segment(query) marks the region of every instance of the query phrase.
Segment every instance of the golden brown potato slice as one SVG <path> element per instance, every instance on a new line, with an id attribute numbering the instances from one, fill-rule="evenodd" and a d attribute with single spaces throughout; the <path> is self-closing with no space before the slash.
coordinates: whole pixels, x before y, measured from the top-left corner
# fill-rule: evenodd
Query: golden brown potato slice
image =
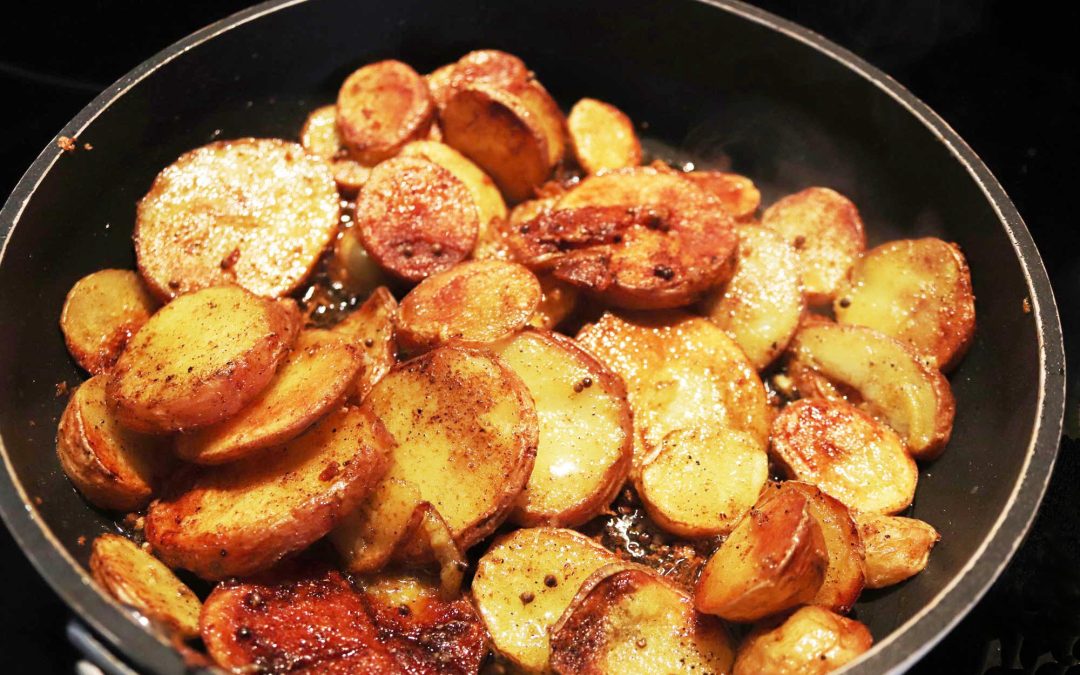
<path id="1" fill-rule="evenodd" d="M 396 328 L 399 342 L 408 351 L 420 351 L 453 340 L 471 344 L 484 344 L 502 339 L 525 326 L 538 306 L 542 295 L 540 283 L 532 272 L 519 264 L 494 260 L 465 262 L 428 278 L 412 289 L 403 299 L 399 310 Z"/>
<path id="2" fill-rule="evenodd" d="M 528 321 L 528 325 L 542 330 L 553 330 L 567 317 L 573 312 L 577 304 L 578 292 L 575 287 L 555 279 L 549 275 L 538 275 L 542 293 L 540 301 L 536 309 Z"/>
<path id="3" fill-rule="evenodd" d="M 394 323 L 398 309 L 397 301 L 386 287 L 380 287 L 375 289 L 364 303 L 335 326 L 332 330 L 350 338 L 356 346 L 362 350 L 362 363 L 348 394 L 358 402 L 362 402 L 375 384 L 387 373 L 397 360 L 397 343 L 394 330 Z"/>
<path id="4" fill-rule="evenodd" d="M 975 310 L 970 275 L 965 259 L 957 246 L 935 238 L 923 238 L 890 242 L 864 253 L 853 266 L 834 303 L 838 323 L 864 325 L 910 344 L 934 366 L 944 371 L 952 369 L 965 353 L 975 330 Z"/>
<path id="5" fill-rule="evenodd" d="M 358 231 L 353 227 L 342 232 L 337 241 L 332 255 L 327 261 L 326 270 L 331 282 L 340 286 L 343 291 L 353 297 L 366 296 L 379 287 L 387 284 L 391 279 L 367 252 L 360 240 Z"/>
<path id="6" fill-rule="evenodd" d="M 753 220 L 761 201 L 760 192 L 753 182 L 748 178 L 739 174 L 708 170 L 685 173 L 686 177 L 716 197 L 738 222 L 748 222 Z"/>
<path id="7" fill-rule="evenodd" d="M 864 513 L 859 513 L 855 518 L 865 550 L 866 576 L 866 588 L 881 588 L 896 584 L 921 572 L 928 564 L 930 551 L 940 538 L 935 528 L 923 521 L 911 518 Z"/>
<path id="8" fill-rule="evenodd" d="M 526 80 L 512 83 L 506 87 L 506 91 L 517 97 L 545 138 L 549 166 L 554 167 L 560 163 L 566 151 L 567 135 L 566 120 L 560 107 L 543 86 L 533 77 Z"/>
<path id="9" fill-rule="evenodd" d="M 633 434 L 630 410 L 622 380 L 564 336 L 539 331 L 524 331 L 491 348 L 525 383 L 535 404 L 539 426 L 539 443 L 534 467 L 525 489 L 519 497 L 511 519 L 522 526 L 544 525 L 572 527 L 582 524 L 606 509 L 623 485 L 631 467 Z"/>
<path id="10" fill-rule="evenodd" d="M 327 105 L 316 109 L 308 117 L 301 131 L 300 138 L 301 145 L 309 152 L 325 160 L 330 163 L 338 189 L 344 196 L 354 196 L 369 178 L 371 169 L 349 158 L 337 128 L 337 105 Z"/>
<path id="11" fill-rule="evenodd" d="M 343 143 L 354 159 L 371 165 L 394 156 L 407 142 L 426 137 L 435 116 L 434 104 L 424 78 L 406 64 L 396 60 L 387 60 L 364 66 L 350 75 L 340 89 L 337 101 L 337 126 Z"/>
<path id="12" fill-rule="evenodd" d="M 478 50 L 466 54 L 456 62 L 440 68 L 427 76 L 427 82 L 435 102 L 441 110 L 455 93 L 464 88 L 477 83 L 492 85 L 498 88 L 506 88 L 529 79 L 530 73 L 522 60 L 508 53 L 497 50 Z"/>
<path id="13" fill-rule="evenodd" d="M 955 403 L 948 380 L 937 370 L 925 365 L 911 347 L 874 330 L 859 326 L 818 323 L 800 329 L 789 349 L 793 358 L 789 370 L 801 395 L 839 400 L 846 392 L 858 407 L 885 422 L 898 432 L 916 460 L 930 460 L 941 454 L 950 437 L 955 413 Z M 831 382 L 841 387 L 828 386 Z"/>
<path id="14" fill-rule="evenodd" d="M 294 302 L 260 298 L 236 286 L 222 286 L 197 291 L 178 298 L 156 313 L 131 340 L 108 379 L 107 394 L 114 407 L 117 419 L 129 429 L 146 432 L 175 431 L 209 425 L 233 416 L 259 395 L 273 377 L 278 365 L 288 353 L 300 325 L 300 315 Z"/>
<path id="15" fill-rule="evenodd" d="M 734 666 L 734 675 L 758 675 L 764 673 L 780 675 L 823 675 L 840 668 L 871 648 L 873 639 L 867 627 L 858 621 L 846 618 L 821 607 L 809 606 L 800 609 L 777 626 L 765 626 L 753 632 L 740 646 Z"/>
<path id="16" fill-rule="evenodd" d="M 393 443 L 378 420 L 364 409 L 342 408 L 335 410 L 293 441 L 261 452 L 256 456 L 217 467 L 194 469 L 177 475 L 168 487 L 164 498 L 152 504 L 146 518 L 145 535 L 159 556 L 171 566 L 189 569 L 207 580 L 250 574 L 267 568 L 288 555 L 303 549 L 329 532 L 345 514 L 357 507 L 372 491 L 384 474 Z"/>
<path id="17" fill-rule="evenodd" d="M 157 308 L 158 303 L 148 292 L 137 274 L 131 270 L 105 269 L 83 277 L 68 292 L 60 318 L 60 324 L 68 350 L 79 365 L 92 374 L 102 373 L 116 362 L 132 335 L 147 321 Z"/>
<path id="18" fill-rule="evenodd" d="M 830 303 L 836 295 L 838 288 L 857 257 L 865 248 L 865 235 L 862 221 L 854 204 L 844 196 L 828 188 L 812 187 L 781 199 L 763 212 L 762 225 L 776 231 L 799 252 L 803 282 L 809 303 L 816 306 Z"/>
<path id="19" fill-rule="evenodd" d="M 261 296 L 282 297 L 299 288 L 338 229 L 339 197 L 328 163 L 304 151 L 300 145 L 275 139 L 244 139 L 211 143 L 185 154 L 159 173 L 149 191 L 138 204 L 134 238 L 139 271 L 153 293 L 165 300 L 200 288 L 233 283 Z"/>
<path id="20" fill-rule="evenodd" d="M 385 161 L 376 166 L 358 198 L 355 209 L 357 230 L 364 247 L 374 260 L 387 272 L 405 281 L 417 282 L 437 272 L 446 270 L 467 257 L 474 248 L 479 227 L 478 210 L 466 186 L 450 172 L 434 162 L 415 157 L 403 157 Z"/>
<path id="21" fill-rule="evenodd" d="M 708 294 L 701 305 L 705 315 L 728 333 L 743 350 L 749 360 L 760 370 L 772 363 L 785 349 L 799 327 L 805 308 L 797 252 L 773 231 L 754 225 L 739 225 L 736 230 L 739 240 L 737 265 L 733 276 L 727 284 Z"/>
<path id="22" fill-rule="evenodd" d="M 489 240 L 494 236 L 491 230 L 494 226 L 493 221 L 507 219 L 508 210 L 500 192 L 490 177 L 477 166 L 458 151 L 446 144 L 425 140 L 411 142 L 402 149 L 400 156 L 409 157 L 420 157 L 437 164 L 454 174 L 468 189 L 478 210 L 480 222 L 480 230 L 477 246 Z"/>
<path id="23" fill-rule="evenodd" d="M 92 576 L 108 593 L 121 603 L 132 607 L 148 618 L 164 625 L 166 629 L 186 640 L 199 636 L 199 617 L 202 605 L 196 596 L 166 565 L 127 538 L 113 534 L 102 534 L 93 541 L 89 563 Z"/>
<path id="24" fill-rule="evenodd" d="M 80 385 L 71 396 L 60 420 L 56 443 L 57 453 L 63 470 L 78 490 L 95 506 L 116 511 L 134 511 L 144 507 L 175 464 L 166 439 L 129 431 L 119 424 L 109 409 L 106 393 L 106 375 L 96 375 Z"/>
<path id="25" fill-rule="evenodd" d="M 507 515 L 524 487 L 533 468 L 537 444 L 537 421 L 535 409 L 525 385 L 508 367 L 488 353 L 464 348 L 443 346 L 397 366 L 374 387 L 361 407 L 381 420 L 396 442 L 387 476 L 414 484 L 424 500 L 431 503 L 449 526 L 459 549 L 465 550 L 492 532 Z"/>
<path id="26" fill-rule="evenodd" d="M 325 330 L 306 330 L 299 334 L 290 352 L 271 381 L 256 399 L 234 416 L 220 423 L 178 436 L 174 445 L 177 455 L 188 461 L 200 464 L 219 464 L 234 461 L 268 447 L 286 442 L 296 437 L 332 408 L 341 403 L 361 364 L 360 352 L 346 338 Z"/>
<path id="27" fill-rule="evenodd" d="M 908 507 L 914 497 L 919 471 L 898 435 L 886 425 L 847 403 L 803 399 L 787 405 L 773 422 L 770 438 L 772 454 L 789 478 L 812 484 L 836 498 L 851 509 L 862 512 L 890 514 L 899 512 Z"/>
<path id="28" fill-rule="evenodd" d="M 671 672 L 730 673 L 734 659 L 734 646 L 732 638 L 720 620 L 697 613 L 690 596 L 648 569 L 614 566 L 597 572 L 583 584 L 575 599 L 552 630 L 551 666 L 556 673 L 600 675 L 611 673 L 666 673 Z"/>
<path id="29" fill-rule="evenodd" d="M 747 514 L 702 569 L 695 591 L 695 604 L 698 610 L 737 622 L 751 622 L 810 601 L 816 596 L 823 583 L 829 559 L 821 526 L 812 513 L 809 498 L 797 490 L 787 490 L 766 500 Z"/>
<path id="30" fill-rule="evenodd" d="M 614 106 L 595 99 L 583 98 L 574 105 L 567 119 L 568 132 L 575 156 L 580 166 L 590 175 L 601 171 L 638 166 L 641 162 L 641 147 L 631 120 L 620 110 Z"/>
<path id="31" fill-rule="evenodd" d="M 346 570 L 353 573 L 367 573 L 382 569 L 390 560 L 401 544 L 416 531 L 423 513 L 418 507 L 424 502 L 417 487 L 404 479 L 387 477 L 383 479 L 368 498 L 358 508 L 345 515 L 328 537 L 340 555 Z"/>
<path id="32" fill-rule="evenodd" d="M 526 672 L 538 673 L 548 669 L 550 652 L 549 630 L 560 618 L 585 580 L 598 569 L 619 560 L 612 553 L 584 535 L 572 530 L 542 527 L 517 530 L 498 540 L 480 559 L 472 584 L 472 596 L 497 651 Z"/>

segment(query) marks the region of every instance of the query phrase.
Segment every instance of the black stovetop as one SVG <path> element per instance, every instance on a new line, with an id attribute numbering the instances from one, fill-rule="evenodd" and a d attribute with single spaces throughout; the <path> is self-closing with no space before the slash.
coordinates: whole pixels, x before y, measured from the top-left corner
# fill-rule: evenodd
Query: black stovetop
<path id="1" fill-rule="evenodd" d="M 1080 270 L 1078 209 L 1070 203 L 1080 179 L 1080 68 L 1072 48 L 1080 18 L 1080 5 L 1008 1 L 890 0 L 839 0 L 811 3 L 758 0 L 753 3 L 794 20 L 851 49 L 893 76 L 942 115 L 978 152 L 1001 181 L 1025 219 L 1041 251 L 1055 287 L 1071 356 L 1080 344 Z M 230 0 L 156 5 L 125 0 L 86 0 L 66 6 L 23 3 L 18 21 L 9 15 L 0 24 L 0 196 L 7 194 L 26 168 L 59 128 L 100 90 L 141 61 L 180 37 L 247 4 Z M 927 673 L 1036 672 L 1040 675 L 1080 673 L 1080 583 L 1080 443 L 1065 440 L 1047 496 L 1031 535 L 1006 572 L 978 607 L 912 672 Z M 78 655 L 63 636 L 68 609 L 36 574 L 4 529 L 0 527 L 0 607 L 0 649 L 7 672 L 72 672 Z M 1076 433 L 1076 391 L 1071 393 L 1067 424 Z"/>

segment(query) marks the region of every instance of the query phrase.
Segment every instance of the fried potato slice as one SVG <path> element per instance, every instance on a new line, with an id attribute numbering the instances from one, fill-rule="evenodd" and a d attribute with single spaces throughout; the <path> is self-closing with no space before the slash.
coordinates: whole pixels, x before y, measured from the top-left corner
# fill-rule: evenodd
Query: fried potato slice
<path id="1" fill-rule="evenodd" d="M 81 278 L 68 293 L 61 313 L 60 324 L 69 353 L 83 369 L 95 375 L 103 372 L 115 363 L 133 334 L 148 320 L 158 307 L 158 303 L 148 292 L 137 274 L 131 270 L 104 269 Z"/>
<path id="2" fill-rule="evenodd" d="M 345 196 L 351 197 L 356 195 L 359 190 L 370 176 L 371 168 L 349 158 L 337 127 L 337 105 L 325 105 L 310 113 L 300 133 L 300 141 L 304 149 L 330 163 L 338 190 Z"/>
<path id="3" fill-rule="evenodd" d="M 418 537 L 399 547 L 396 556 L 408 562 L 424 561 L 429 555 L 439 567 L 440 596 L 447 600 L 459 597 L 468 563 L 463 552 L 454 541 L 454 535 L 447 523 L 430 503 L 424 501 L 418 509 L 419 519 L 417 530 Z"/>
<path id="4" fill-rule="evenodd" d="M 540 302 L 528 321 L 528 325 L 543 330 L 553 330 L 575 310 L 579 294 L 576 288 L 549 275 L 539 275 L 538 278 L 542 292 Z"/>
<path id="5" fill-rule="evenodd" d="M 772 454 L 782 467 L 787 477 L 814 485 L 855 511 L 888 514 L 898 513 L 909 506 L 914 496 L 918 477 L 918 469 L 899 436 L 888 426 L 847 403 L 804 399 L 788 404 L 774 420 L 770 437 Z"/>
<path id="6" fill-rule="evenodd" d="M 466 186 L 450 172 L 434 162 L 415 157 L 404 157 L 387 160 L 376 166 L 358 198 L 355 209 L 357 230 L 364 248 L 381 267 L 395 277 L 410 282 L 418 282 L 435 273 L 446 270 L 467 257 L 475 246 L 479 225 L 478 210 Z"/>
<path id="7" fill-rule="evenodd" d="M 764 369 L 782 353 L 798 329 L 805 309 L 797 252 L 773 231 L 755 225 L 740 225 L 735 228 L 739 239 L 736 269 L 730 281 L 725 285 L 709 293 L 702 302 L 701 308 L 704 314 L 731 336 L 758 370 Z"/>
<path id="8" fill-rule="evenodd" d="M 368 253 L 361 242 L 358 231 L 353 227 L 343 231 L 337 240 L 332 254 L 327 261 L 326 271 L 332 283 L 339 285 L 344 292 L 353 297 L 366 296 L 379 287 L 387 284 L 391 279 Z"/>
<path id="9" fill-rule="evenodd" d="M 543 527 L 518 529 L 500 539 L 480 558 L 472 584 L 472 597 L 497 651 L 526 672 L 536 673 L 548 670 L 550 653 L 549 630 L 561 617 L 586 579 L 597 570 L 618 560 L 614 554 L 587 537 L 573 530 Z"/>
<path id="10" fill-rule="evenodd" d="M 361 364 L 360 352 L 346 338 L 325 330 L 311 330 L 301 332 L 274 377 L 256 399 L 234 416 L 224 421 L 177 437 L 174 446 L 178 457 L 199 464 L 219 464 L 237 460 L 263 449 L 286 442 L 296 437 L 336 405 L 340 405 Z"/>
<path id="11" fill-rule="evenodd" d="M 695 604 L 698 610 L 737 622 L 752 622 L 810 601 L 818 594 L 824 580 L 829 560 L 822 527 L 812 513 L 809 497 L 796 490 L 787 490 L 765 500 L 747 514 L 702 569 L 695 591 Z"/>
<path id="12" fill-rule="evenodd" d="M 734 667 L 734 675 L 756 675 L 763 673 L 782 675 L 824 675 L 840 668 L 871 648 L 873 639 L 865 624 L 846 618 L 821 607 L 807 606 L 798 610 L 777 626 L 764 626 L 750 634 L 739 648 Z"/>
<path id="13" fill-rule="evenodd" d="M 196 596 L 166 565 L 125 537 L 107 533 L 97 537 L 93 542 L 89 564 L 92 577 L 117 601 L 133 608 L 151 620 L 161 624 L 170 632 L 186 640 L 199 636 L 199 617 L 202 605 Z"/>
<path id="14" fill-rule="evenodd" d="M 855 518 L 865 550 L 866 576 L 866 588 L 882 588 L 896 584 L 921 572 L 928 564 L 930 551 L 941 537 L 933 526 L 919 519 L 859 512 Z"/>
<path id="15" fill-rule="evenodd" d="M 564 336 L 540 331 L 524 331 L 491 348 L 524 382 L 535 404 L 539 426 L 539 442 L 535 464 L 525 489 L 518 498 L 511 520 L 523 526 L 545 525 L 569 527 L 580 525 L 607 508 L 623 485 L 630 470 L 633 444 L 633 427 L 625 388 L 620 378 Z"/>
<path id="16" fill-rule="evenodd" d="M 817 323 L 800 329 L 789 348 L 792 358 L 788 370 L 802 396 L 841 400 L 846 392 L 854 404 L 890 426 L 899 433 L 916 460 L 932 460 L 943 451 L 951 434 L 956 405 L 948 381 L 939 371 L 924 364 L 910 346 L 866 327 L 823 323 Z"/>
<path id="17" fill-rule="evenodd" d="M 372 388 L 390 369 L 397 361 L 397 342 L 394 327 L 398 305 L 390 291 L 384 286 L 375 289 L 364 303 L 331 329 L 351 339 L 354 345 L 362 350 L 361 366 L 353 381 L 349 395 L 358 402 L 362 402 Z"/>
<path id="18" fill-rule="evenodd" d="M 760 192 L 751 179 L 738 174 L 718 171 L 703 170 L 686 173 L 685 177 L 692 181 L 718 199 L 737 221 L 745 223 L 752 221 L 760 205 L 761 198 Z"/>
<path id="19" fill-rule="evenodd" d="M 834 190 L 821 187 L 812 187 L 781 199 L 765 210 L 762 216 L 762 225 L 777 232 L 798 251 L 801 263 L 802 279 L 809 303 L 816 306 L 827 304 L 834 298 L 841 283 L 857 257 L 865 248 L 865 232 L 857 209 L 851 201 Z"/>
<path id="20" fill-rule="evenodd" d="M 148 541 L 167 565 L 188 569 L 209 580 L 249 574 L 266 569 L 287 555 L 303 549 L 329 532 L 345 514 L 357 507 L 371 492 L 385 472 L 393 443 L 379 421 L 363 408 L 339 408 L 326 416 L 298 438 L 249 458 L 218 467 L 198 468 L 177 475 L 168 487 L 165 496 L 152 504 L 146 518 L 145 532 Z"/>
<path id="21" fill-rule="evenodd" d="M 153 293 L 166 300 L 191 291 L 232 282 L 260 296 L 282 297 L 297 289 L 313 269 L 319 257 L 336 233 L 339 220 L 339 196 L 328 163 L 304 151 L 300 145 L 275 139 L 248 138 L 212 143 L 184 154 L 156 177 L 149 191 L 138 204 L 134 237 L 139 271 Z"/>
<path id="22" fill-rule="evenodd" d="M 386 566 L 396 551 L 417 529 L 424 513 L 418 508 L 423 502 L 419 490 L 414 484 L 399 478 L 386 477 L 376 487 L 368 498 L 357 508 L 346 515 L 328 536 L 340 555 L 346 570 L 353 573 L 367 573 L 377 571 Z"/>
<path id="23" fill-rule="evenodd" d="M 427 76 L 428 87 L 440 111 L 456 93 L 462 89 L 474 84 L 485 84 L 504 89 L 529 79 L 530 74 L 524 62 L 519 58 L 506 52 L 488 49 L 469 52 L 456 62 L 442 67 Z"/>
<path id="24" fill-rule="evenodd" d="M 615 566 L 600 570 L 584 583 L 574 600 L 552 630 L 552 668 L 558 674 L 650 673 L 679 672 L 730 673 L 734 660 L 734 646 L 732 638 L 721 621 L 696 612 L 690 596 L 648 569 Z"/>
<path id="25" fill-rule="evenodd" d="M 426 140 L 411 142 L 403 148 L 399 155 L 405 157 L 419 157 L 438 164 L 450 172 L 467 187 L 477 208 L 480 221 L 480 231 L 477 246 L 493 237 L 490 229 L 494 226 L 493 221 L 507 219 L 508 210 L 501 194 L 492 179 L 475 164 L 455 149 L 443 143 Z"/>
<path id="26" fill-rule="evenodd" d="M 839 323 L 867 326 L 909 344 L 931 364 L 943 371 L 951 370 L 961 359 L 971 341 L 975 327 L 975 309 L 969 269 L 962 254 L 957 246 L 935 238 L 923 238 L 889 242 L 864 253 L 854 264 L 834 303 L 834 310 Z"/>
<path id="27" fill-rule="evenodd" d="M 396 328 L 399 341 L 406 350 L 413 352 L 428 349 L 451 340 L 472 344 L 484 344 L 502 339 L 525 326 L 539 305 L 542 294 L 540 283 L 532 272 L 519 264 L 494 260 L 465 262 L 428 278 L 412 289 L 403 299 L 399 310 Z"/>
<path id="28" fill-rule="evenodd" d="M 299 329 L 300 315 L 294 302 L 260 298 L 236 286 L 221 286 L 201 290 L 179 297 L 157 312 L 132 339 L 116 364 L 107 382 L 107 393 L 119 422 L 133 430 L 147 432 L 175 431 L 214 424 L 237 413 L 258 396 L 274 376 L 277 367 L 287 354 Z"/>
<path id="29" fill-rule="evenodd" d="M 145 506 L 175 464 L 166 439 L 132 432 L 120 425 L 109 408 L 106 393 L 107 375 L 97 375 L 82 383 L 70 397 L 60 420 L 56 442 L 57 453 L 63 470 L 81 494 L 98 508 L 120 511 L 135 511 Z"/>
<path id="30" fill-rule="evenodd" d="M 506 518 L 529 478 L 535 460 L 538 434 L 536 412 L 526 386 L 507 366 L 488 353 L 457 346 L 443 346 L 397 366 L 373 388 L 361 408 L 381 420 L 396 442 L 387 476 L 414 484 L 424 500 L 432 504 L 451 529 L 456 545 L 463 551 L 488 535 Z"/>
<path id="31" fill-rule="evenodd" d="M 339 92 L 337 102 L 337 126 L 343 143 L 355 160 L 374 165 L 393 156 L 409 141 L 426 137 L 435 117 L 434 103 L 424 78 L 406 64 L 396 60 L 387 60 L 367 65 L 352 73 L 344 82 Z"/>
<path id="32" fill-rule="evenodd" d="M 610 104 L 591 98 L 583 98 L 574 105 L 567 119 L 567 126 L 574 153 L 579 165 L 590 175 L 603 171 L 638 166 L 641 162 L 641 146 L 631 121 L 622 111 Z"/>

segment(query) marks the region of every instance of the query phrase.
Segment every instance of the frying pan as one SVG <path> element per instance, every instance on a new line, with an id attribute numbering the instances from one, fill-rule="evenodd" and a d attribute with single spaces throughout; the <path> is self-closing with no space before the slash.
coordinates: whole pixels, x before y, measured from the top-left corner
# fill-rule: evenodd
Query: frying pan
<path id="1" fill-rule="evenodd" d="M 65 154 L 50 144 L 31 166 L 0 212 L 5 242 L 0 258 L 0 454 L 0 512 L 22 548 L 44 577 L 82 619 L 128 662 L 145 671 L 183 673 L 182 659 L 132 614 L 98 593 L 87 577 L 88 539 L 117 527 L 111 518 L 84 503 L 62 474 L 53 449 L 56 424 L 64 403 L 57 384 L 80 382 L 80 373 L 67 355 L 56 322 L 66 292 L 79 277 L 103 267 L 134 267 L 131 237 L 135 204 L 159 170 L 183 152 L 214 139 L 253 135 L 295 137 L 308 110 L 334 99 L 337 86 L 354 67 L 385 57 L 402 58 L 424 72 L 482 46 L 520 54 L 565 106 L 585 94 L 613 102 L 642 124 L 650 147 L 666 156 L 690 158 L 700 166 L 731 167 L 758 180 L 766 202 L 809 185 L 828 185 L 850 196 L 862 211 L 871 245 L 893 238 L 935 235 L 959 243 L 972 269 L 979 327 L 967 358 L 950 378 L 958 404 L 953 440 L 943 458 L 923 467 L 913 515 L 936 525 L 943 538 L 924 573 L 895 588 L 865 594 L 854 612 L 874 633 L 877 646 L 850 667 L 853 673 L 902 672 L 944 635 L 984 593 L 1021 542 L 1036 511 L 1054 463 L 1063 414 L 1064 363 L 1058 314 L 1042 262 L 1018 213 L 981 160 L 940 118 L 898 84 L 853 55 L 804 29 L 733 0 L 647 0 L 629 5 L 618 0 L 551 0 L 541 3 L 417 0 L 277 0 L 238 13 L 177 43 L 136 68 L 84 108 L 60 133 L 94 147 Z"/>

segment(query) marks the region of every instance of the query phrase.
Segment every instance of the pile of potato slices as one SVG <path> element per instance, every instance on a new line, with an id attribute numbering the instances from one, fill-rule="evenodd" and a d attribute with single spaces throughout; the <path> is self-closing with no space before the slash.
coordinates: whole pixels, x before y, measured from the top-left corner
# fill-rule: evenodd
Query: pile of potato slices
<path id="1" fill-rule="evenodd" d="M 103 535 L 93 543 L 90 567 L 98 584 L 186 648 L 187 656 L 237 672 L 826 673 L 871 648 L 871 634 L 847 614 L 864 590 L 897 584 L 924 570 L 939 535 L 931 525 L 902 515 L 915 497 L 919 466 L 946 449 L 955 406 L 946 372 L 957 366 L 974 333 L 974 302 L 968 268 L 958 246 L 933 238 L 893 241 L 869 250 L 856 204 L 830 188 L 810 186 L 763 209 L 751 178 L 713 170 L 686 172 L 644 157 L 633 123 L 612 104 L 583 98 L 566 114 L 517 56 L 485 49 L 423 76 L 399 60 L 367 64 L 345 79 L 336 102 L 311 112 L 299 140 L 242 138 L 195 148 L 161 171 L 137 207 L 134 237 L 138 271 L 105 269 L 79 280 L 68 295 L 59 323 L 73 359 L 91 376 L 72 393 L 59 424 L 56 447 L 63 470 L 89 503 L 115 513 L 129 536 Z"/>

